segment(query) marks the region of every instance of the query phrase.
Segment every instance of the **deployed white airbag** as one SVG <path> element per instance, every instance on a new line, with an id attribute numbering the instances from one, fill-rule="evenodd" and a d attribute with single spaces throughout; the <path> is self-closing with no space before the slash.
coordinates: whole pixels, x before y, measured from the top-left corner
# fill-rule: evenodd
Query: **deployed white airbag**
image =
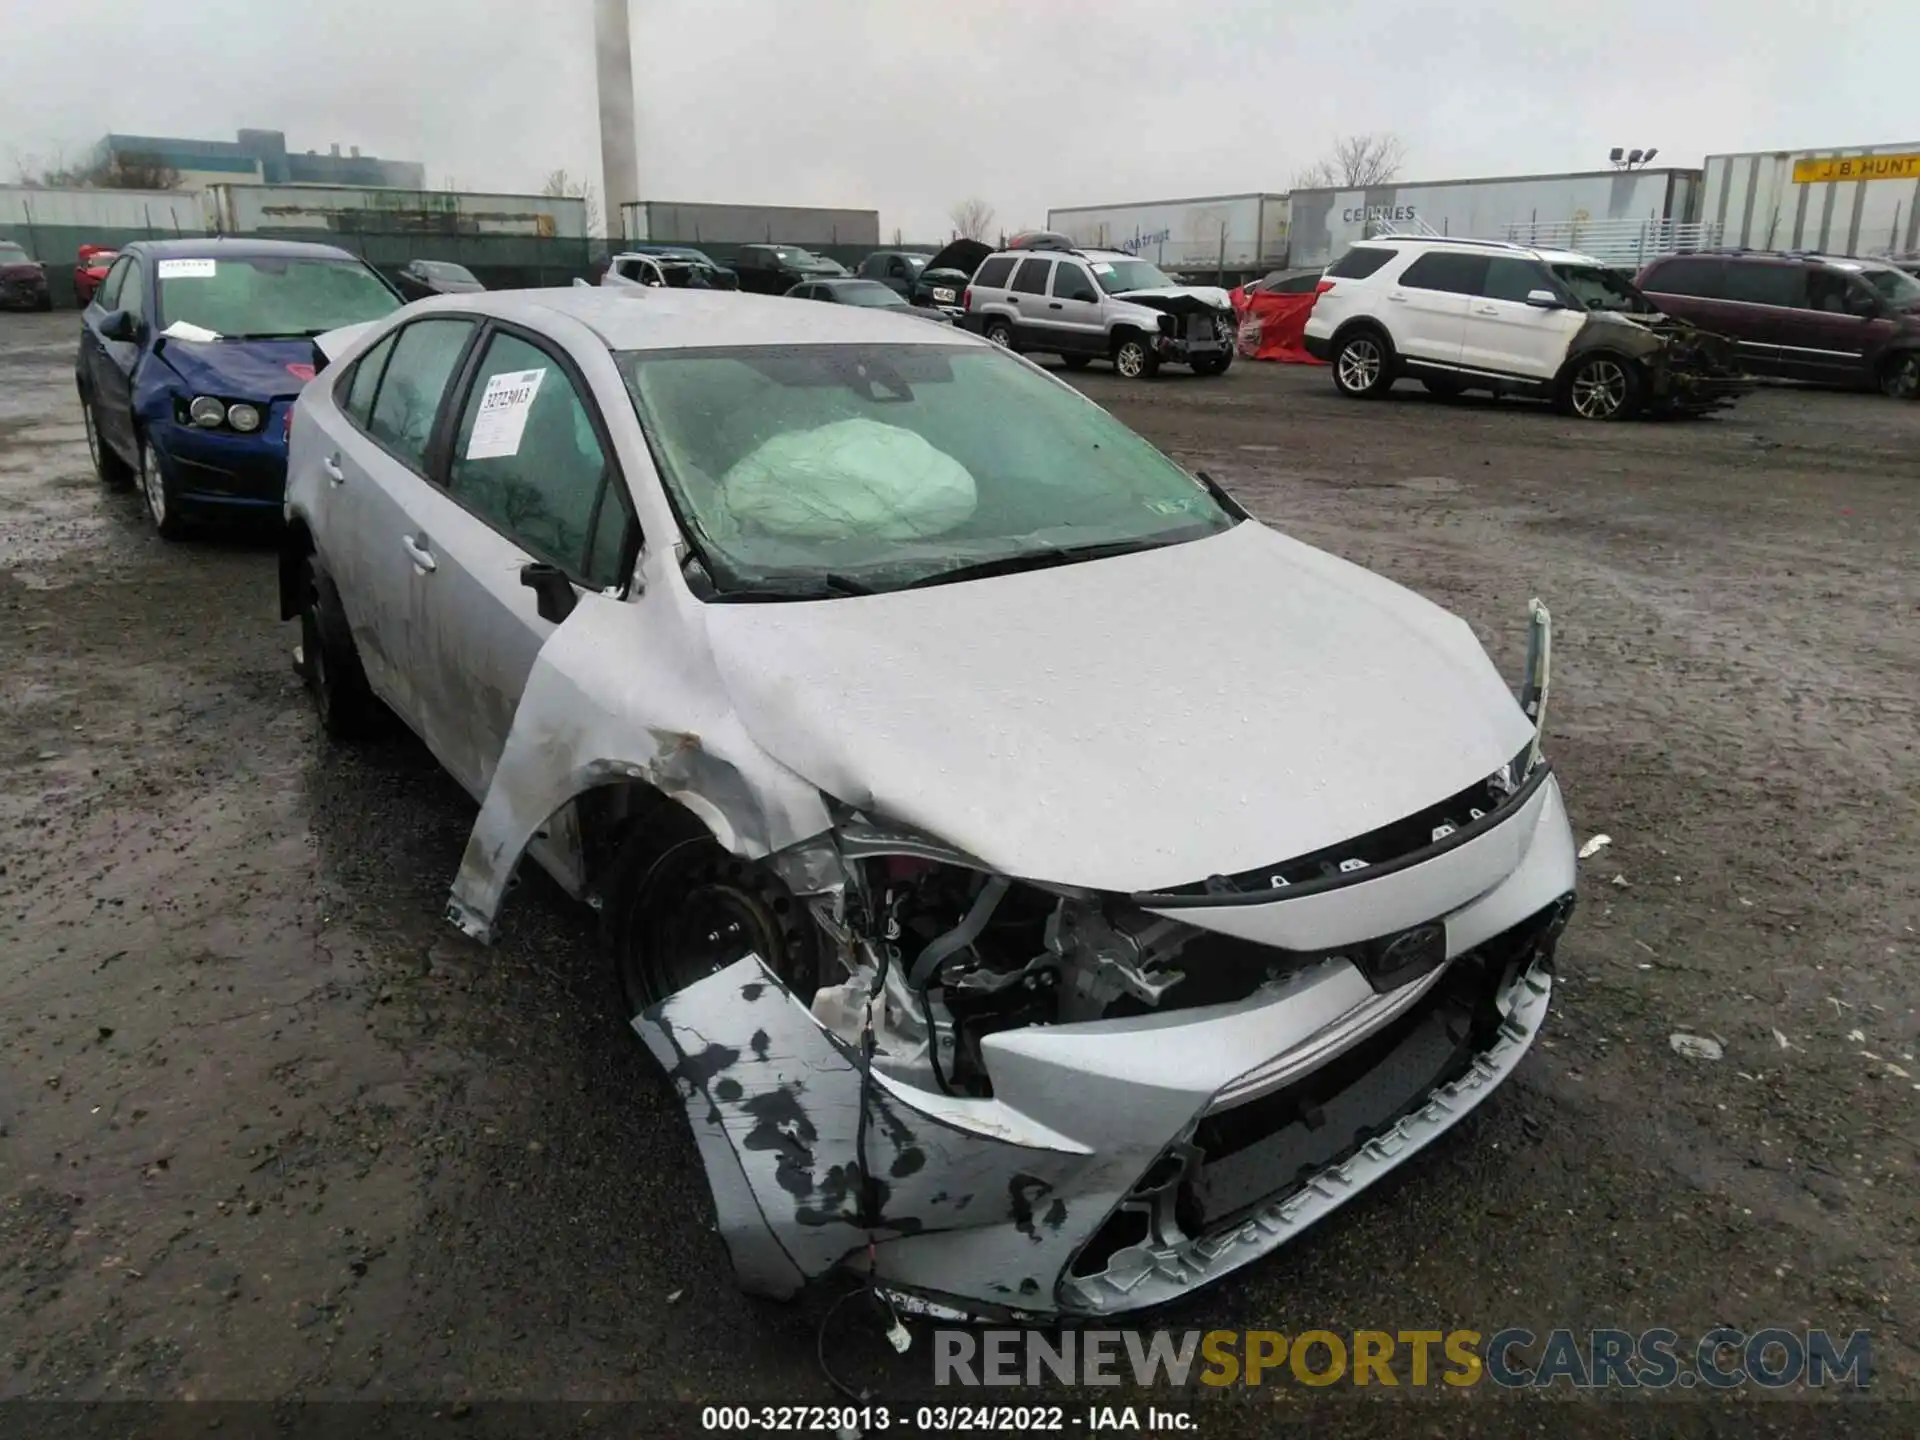
<path id="1" fill-rule="evenodd" d="M 799 539 L 909 539 L 941 534 L 971 517 L 977 502 L 974 478 L 965 467 L 912 431 L 864 418 L 852 418 L 809 430 L 784 433 L 769 439 L 732 465 L 720 484 L 725 511 L 737 523 L 766 533 Z"/>

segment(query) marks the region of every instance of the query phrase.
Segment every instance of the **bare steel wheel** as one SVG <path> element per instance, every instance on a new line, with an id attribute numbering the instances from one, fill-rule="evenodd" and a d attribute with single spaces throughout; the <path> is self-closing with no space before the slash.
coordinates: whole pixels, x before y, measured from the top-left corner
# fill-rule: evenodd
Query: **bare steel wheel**
<path id="1" fill-rule="evenodd" d="M 1638 370 L 1629 361 L 1611 354 L 1588 356 L 1574 364 L 1566 381 L 1565 408 L 1578 418 L 1595 421 L 1613 421 L 1629 418 L 1640 409 L 1642 389 Z"/>
<path id="2" fill-rule="evenodd" d="M 1369 328 L 1357 332 L 1342 340 L 1335 358 L 1333 368 L 1336 387 L 1342 394 L 1354 398 L 1375 398 L 1384 394 L 1393 382 L 1392 358 L 1384 337 Z"/>
<path id="3" fill-rule="evenodd" d="M 750 954 L 757 955 L 804 1000 L 811 998 L 817 963 L 812 923 L 803 906 L 768 867 L 728 853 L 689 816 L 685 824 L 669 816 L 678 806 L 666 806 L 629 840 L 609 881 L 604 913 L 627 1016 L 633 1016 Z"/>

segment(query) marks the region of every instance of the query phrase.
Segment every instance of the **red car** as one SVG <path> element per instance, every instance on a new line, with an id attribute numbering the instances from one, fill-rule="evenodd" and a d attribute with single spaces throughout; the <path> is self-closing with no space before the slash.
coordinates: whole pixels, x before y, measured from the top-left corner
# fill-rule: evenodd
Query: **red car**
<path id="1" fill-rule="evenodd" d="M 73 279 L 74 289 L 78 306 L 83 309 L 89 305 L 94 294 L 119 252 L 111 247 L 83 243 L 79 248 Z"/>

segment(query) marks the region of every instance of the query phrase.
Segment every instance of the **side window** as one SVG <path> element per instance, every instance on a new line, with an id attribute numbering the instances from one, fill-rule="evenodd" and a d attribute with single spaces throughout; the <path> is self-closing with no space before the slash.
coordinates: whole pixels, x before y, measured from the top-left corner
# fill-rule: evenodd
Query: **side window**
<path id="1" fill-rule="evenodd" d="M 1557 291 L 1557 287 L 1535 262 L 1506 257 L 1491 257 L 1487 264 L 1486 274 L 1479 293 L 1489 299 L 1524 303 L 1529 292 L 1535 289 Z"/>
<path id="2" fill-rule="evenodd" d="M 1722 298 L 1725 261 L 1703 257 L 1677 257 L 1657 266 L 1642 289 L 1655 293 L 1704 298 Z"/>
<path id="3" fill-rule="evenodd" d="M 1048 273 L 1053 261 L 1041 258 L 1029 258 L 1022 261 L 1010 288 L 1017 292 L 1039 295 L 1045 293 Z"/>
<path id="4" fill-rule="evenodd" d="M 97 300 L 106 311 L 116 309 L 118 296 L 128 271 L 135 263 L 131 257 L 122 257 L 113 264 L 98 290 Z"/>
<path id="5" fill-rule="evenodd" d="M 1808 309 L 1830 313 L 1848 313 L 1849 276 L 1844 272 L 1815 267 L 1808 270 L 1806 276 L 1807 291 L 1804 303 Z"/>
<path id="6" fill-rule="evenodd" d="M 443 394 L 472 331 L 474 322 L 462 319 L 431 319 L 414 322 L 400 330 L 377 392 L 368 427 L 369 434 L 389 452 L 415 470 L 424 473 L 426 450 Z"/>
<path id="7" fill-rule="evenodd" d="M 549 354 L 517 336 L 501 332 L 492 337 L 466 399 L 452 455 L 448 486 L 453 497 L 528 551 L 597 586 L 615 583 L 608 570 L 594 571 L 595 561 L 604 564 L 609 547 L 617 560 L 623 512 L 609 485 L 610 470 L 587 408 L 568 375 Z M 611 542 L 599 538 L 595 523 L 603 507 L 610 510 L 606 526 L 617 533 Z"/>
<path id="8" fill-rule="evenodd" d="M 983 288 L 1000 288 L 1004 287 L 1015 263 L 1014 258 L 1009 256 L 999 256 L 990 258 L 983 262 L 971 281 L 976 286 Z"/>
<path id="9" fill-rule="evenodd" d="M 1805 303 L 1807 293 L 1805 268 L 1798 263 L 1758 262 L 1729 262 L 1725 274 L 1723 298 L 1732 301 L 1779 307 L 1799 307 Z"/>
<path id="10" fill-rule="evenodd" d="M 114 308 L 126 310 L 145 320 L 145 277 L 139 259 L 132 259 L 117 295 Z"/>
<path id="11" fill-rule="evenodd" d="M 375 395 L 388 360 L 394 348 L 395 337 L 390 334 L 357 360 L 349 377 L 341 407 L 355 425 L 364 430 L 370 425 Z"/>
<path id="12" fill-rule="evenodd" d="M 909 266 L 903 258 L 896 256 L 891 259 L 888 266 L 889 275 L 895 278 L 907 278 L 910 274 Z"/>
<path id="13" fill-rule="evenodd" d="M 1358 279 L 1371 276 L 1390 260 L 1396 252 L 1385 248 L 1356 245 L 1350 249 L 1324 272 L 1325 277 Z"/>
<path id="14" fill-rule="evenodd" d="M 1399 278 L 1398 284 L 1406 287 L 1435 291 L 1466 294 L 1478 294 L 1489 262 L 1487 256 L 1443 251 L 1432 251 L 1416 259 Z"/>
<path id="15" fill-rule="evenodd" d="M 1097 296 L 1098 292 L 1089 273 L 1080 265 L 1066 261 L 1057 262 L 1052 283 L 1052 296 L 1072 299 L 1077 293 L 1088 292 Z"/>

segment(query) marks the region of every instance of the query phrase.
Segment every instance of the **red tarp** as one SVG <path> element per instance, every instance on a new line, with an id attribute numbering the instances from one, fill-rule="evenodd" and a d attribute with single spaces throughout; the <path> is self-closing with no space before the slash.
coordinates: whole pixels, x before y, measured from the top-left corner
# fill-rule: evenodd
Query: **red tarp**
<path id="1" fill-rule="evenodd" d="M 1244 357 L 1288 363 L 1323 364 L 1307 353 L 1304 347 L 1304 329 L 1307 318 L 1317 298 L 1317 294 L 1258 293 L 1249 297 L 1243 289 L 1235 289 L 1230 295 L 1239 325 L 1239 353 Z"/>

